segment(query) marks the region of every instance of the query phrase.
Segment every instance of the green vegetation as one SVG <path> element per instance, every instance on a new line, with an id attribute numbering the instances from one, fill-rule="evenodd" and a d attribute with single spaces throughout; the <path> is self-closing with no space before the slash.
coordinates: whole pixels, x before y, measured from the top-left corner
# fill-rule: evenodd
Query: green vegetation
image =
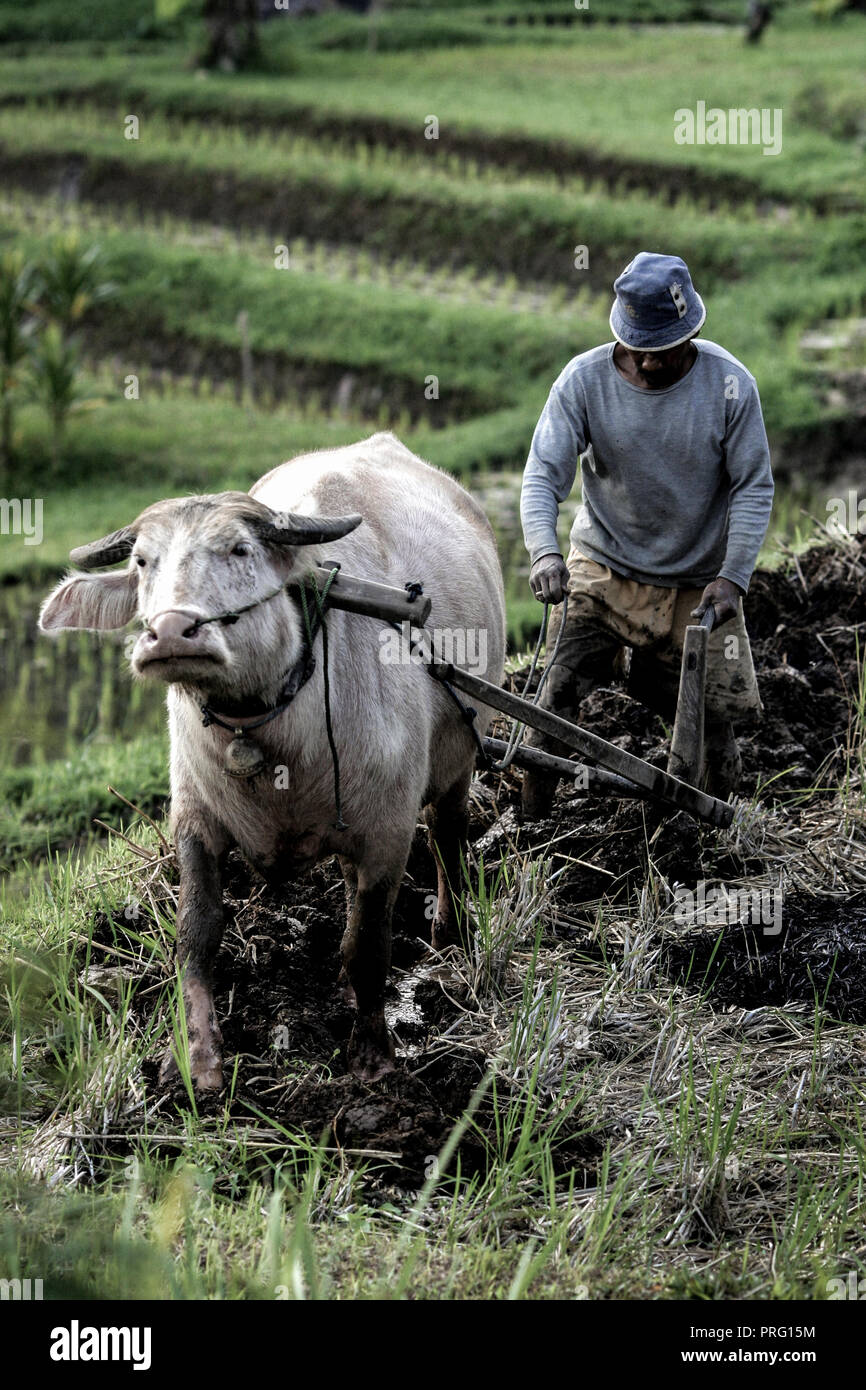
<path id="1" fill-rule="evenodd" d="M 819 25 L 802 7 L 795 7 L 772 29 L 772 39 L 748 49 L 737 32 L 696 29 L 689 32 L 689 75 L 683 78 L 681 37 L 662 25 L 639 30 L 599 27 L 573 35 L 486 48 L 482 75 L 473 47 L 438 49 L 425 53 L 423 81 L 419 81 L 417 53 L 332 53 L 308 48 L 287 81 L 264 75 L 212 75 L 193 83 L 184 69 L 185 52 L 174 47 L 128 54 L 109 51 L 94 57 L 84 49 L 0 59 L 0 80 L 7 99 L 44 98 L 60 92 L 124 106 L 127 110 L 247 121 L 276 129 L 309 112 L 357 134 L 373 119 L 382 132 L 390 122 L 422 139 L 428 113 L 438 116 L 443 149 L 450 131 L 492 136 L 518 135 L 539 142 L 555 141 L 614 159 L 661 164 L 686 178 L 686 169 L 745 180 L 784 202 L 827 196 L 863 206 L 859 133 L 863 130 L 864 110 L 859 58 L 862 18 L 848 14 L 832 25 Z M 725 109 L 752 105 L 783 109 L 783 153 L 765 158 L 757 145 L 676 145 L 673 139 L 674 112 L 700 98 Z"/>
<path id="2" fill-rule="evenodd" d="M 62 0 L 35 0 L 24 7 L 13 0 L 5 0 L 0 6 L 0 43 L 54 44 L 85 39 L 92 41 L 112 40 L 123 41 L 146 36 L 154 27 L 154 0 L 124 0 L 123 5 L 106 4 L 104 0 L 77 0 L 73 6 Z"/>
<path id="3" fill-rule="evenodd" d="M 82 192 L 118 206 L 146 196 L 152 212 L 188 213 L 192 221 L 219 220 L 250 227 L 262 237 L 278 232 L 284 219 L 317 233 L 361 242 L 368 251 L 396 249 L 408 234 L 416 257 L 436 246 L 483 271 L 488 266 L 561 282 L 574 281 L 573 244 L 578 231 L 597 252 L 587 267 L 591 284 L 606 291 L 632 244 L 636 224 L 649 242 L 669 233 L 670 209 L 660 202 L 649 170 L 642 184 L 612 163 L 609 175 L 592 166 L 565 182 L 542 166 L 536 174 L 447 151 L 434 157 L 421 148 L 389 149 L 387 143 L 329 145 L 282 131 L 241 129 L 228 123 L 213 126 L 195 118 L 185 122 L 181 131 L 164 114 L 149 115 L 138 140 L 125 140 L 122 107 L 111 111 L 93 104 L 78 106 L 73 127 L 64 111 L 28 104 L 0 110 L 0 149 L 6 153 L 11 177 L 21 179 L 25 168 L 12 159 L 26 154 L 31 170 L 41 154 L 54 168 L 61 159 L 84 163 Z M 863 221 L 823 222 L 796 205 L 783 219 L 721 180 L 711 216 L 681 188 L 670 187 L 682 253 L 702 266 L 705 285 L 714 288 L 727 278 L 748 279 L 782 260 L 801 261 L 813 253 L 822 268 L 862 250 Z M 215 193 L 211 176 L 219 170 L 221 184 Z M 304 207 L 314 197 L 324 201 L 324 206 Z"/>
<path id="4" fill-rule="evenodd" d="M 132 812 L 107 789 L 111 786 L 125 789 L 124 795 L 134 794 L 139 809 L 161 816 L 168 793 L 166 735 L 160 734 L 84 747 L 67 759 L 4 770 L 0 776 L 0 841 L 3 847 L 0 870 L 17 869 L 19 886 L 24 880 L 22 860 L 36 861 L 75 846 L 82 848 L 99 836 L 93 822 L 97 819 L 117 828 L 132 818 Z"/>
<path id="5" fill-rule="evenodd" d="M 536 924 L 549 864 L 506 861 L 481 876 L 473 898 L 479 919 L 478 952 L 459 969 L 477 1004 L 462 1024 L 462 1048 L 485 1046 L 489 1066 L 435 1163 L 387 1179 L 385 1154 L 345 1153 L 327 1132 L 319 1141 L 276 1122 L 251 1100 L 237 1072 L 215 1111 L 190 1105 L 150 1116 L 141 1108 L 141 1073 L 177 1029 L 177 986 L 171 965 L 173 911 L 160 838 L 146 825 L 130 832 L 137 856 L 124 844 L 99 852 L 83 867 L 61 862 L 7 916 L 0 1051 L 7 1146 L 19 1163 L 2 1177 L 0 1235 L 10 1279 L 39 1271 L 52 1298 L 578 1298 L 823 1299 L 839 1271 L 865 1272 L 858 1168 L 864 1157 L 860 1099 L 852 1069 L 858 1033 L 817 1013 L 811 1029 L 798 1014 L 773 1011 L 773 1046 L 755 1047 L 724 1011 L 714 1011 L 700 981 L 660 990 L 654 966 L 657 945 L 672 928 L 657 879 L 650 883 L 647 915 L 631 922 L 625 969 L 618 946 L 626 922 L 612 905 L 597 913 L 591 952 L 566 952 Z M 451 1161 L 464 1138 L 484 1147 L 485 1162 L 466 1171 Z M 331 1084 L 327 1067 L 314 1079 L 286 1058 L 282 1085 Z M 576 1158 L 563 1172 L 563 1144 Z M 629 1121 L 609 1126 L 611 1110 Z M 813 829 L 828 811 L 815 806 Z"/>
<path id="6" fill-rule="evenodd" d="M 11 461 L 15 395 L 20 390 L 23 365 L 27 359 L 28 347 L 27 332 L 30 325 L 29 312 L 34 290 L 34 269 L 25 262 L 19 250 L 5 253 L 0 262 L 0 475 L 4 480 Z"/>
<path id="7" fill-rule="evenodd" d="M 80 353 L 74 333 L 85 313 L 112 292 L 112 286 L 99 278 L 99 247 L 82 247 L 75 236 L 65 235 L 43 247 L 38 261 L 25 260 L 20 245 L 0 256 L 0 480 L 6 482 L 13 460 L 13 425 L 15 408 L 23 397 L 43 405 L 51 424 L 51 478 L 58 478 L 65 429 L 69 415 L 85 402 L 80 380 Z"/>

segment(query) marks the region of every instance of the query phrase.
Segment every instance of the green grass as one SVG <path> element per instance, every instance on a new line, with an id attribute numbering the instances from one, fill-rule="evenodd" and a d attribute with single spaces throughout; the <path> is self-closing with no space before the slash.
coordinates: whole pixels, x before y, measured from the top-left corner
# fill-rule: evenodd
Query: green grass
<path id="1" fill-rule="evenodd" d="M 264 60 L 268 67 L 281 67 L 310 48 L 331 50 L 391 52 L 409 50 L 462 47 L 524 42 L 563 44 L 585 35 L 587 29 L 598 23 L 650 23 L 704 21 L 741 25 L 744 17 L 738 0 L 723 0 L 719 3 L 702 3 L 698 0 L 674 0 L 673 5 L 660 0 L 610 0 L 578 10 L 572 0 L 532 0 L 521 5 L 512 0 L 494 0 L 485 6 L 476 0 L 444 0 L 443 4 L 422 0 L 402 0 L 399 4 L 362 16 L 336 11 L 309 18 L 303 26 L 282 26 L 280 31 L 268 30 Z M 555 14 L 567 22 L 548 27 L 541 19 Z"/>
<path id="2" fill-rule="evenodd" d="M 531 16 L 534 11 L 546 13 L 563 13 L 588 26 L 598 23 L 646 23 L 727 22 L 741 25 L 743 16 L 740 0 L 606 0 L 577 10 L 572 0 L 526 0 L 520 7 L 511 0 L 398 0 L 394 7 L 397 14 L 404 10 L 419 11 L 432 15 L 443 9 L 466 12 L 479 16 L 488 16 L 497 12 L 518 13 L 525 17 Z M 389 17 L 387 9 L 383 17 Z"/>
<path id="3" fill-rule="evenodd" d="M 419 299 L 412 291 L 352 282 L 335 283 L 315 273 L 298 277 L 229 250 L 209 251 L 164 243 L 158 235 L 126 230 L 100 236 L 103 274 L 117 285 L 117 293 L 91 316 L 128 342 L 129 371 L 136 371 L 136 343 L 147 361 L 148 339 L 155 335 L 170 346 L 182 343 L 207 351 L 239 347 L 238 314 L 249 312 L 249 343 L 254 352 L 276 354 L 288 362 L 374 373 L 384 386 L 396 386 L 423 405 L 426 377 L 434 373 L 440 381 L 440 400 L 445 418 L 454 409 L 449 392 L 463 414 L 471 401 L 474 414 L 497 407 L 518 379 L 524 385 L 543 374 L 550 379 L 576 350 L 591 345 L 596 337 L 588 325 L 573 326 L 527 313 L 511 313 L 499 307 L 460 306 Z M 36 258 L 48 239 L 26 235 L 6 222 L 5 237 Z"/>
<path id="4" fill-rule="evenodd" d="M 10 496 L 42 495 L 44 536 L 41 546 L 25 545 L 23 536 L 0 536 L 0 575 L 45 575 L 66 563 L 72 537 L 106 530 L 106 520 L 121 514 L 128 520 L 157 496 L 246 488 L 281 461 L 311 449 L 352 442 L 373 431 L 356 417 L 330 418 L 313 408 L 254 412 L 236 403 L 227 389 L 216 395 L 205 389 L 195 398 L 183 382 L 174 394 L 162 395 L 145 375 L 139 401 L 125 400 L 122 383 L 102 376 L 85 379 L 104 404 L 71 418 L 59 476 L 51 476 L 45 420 L 32 405 L 16 415 L 16 458 L 6 490 Z"/>
<path id="5" fill-rule="evenodd" d="M 196 219 L 232 223 L 234 216 L 219 211 L 230 175 L 238 181 L 233 206 L 245 226 L 255 231 L 263 255 L 266 235 L 279 233 L 283 218 L 309 219 L 310 231 L 398 256 L 408 254 L 435 261 L 446 245 L 480 272 L 493 268 L 556 279 L 577 289 L 585 278 L 605 290 L 632 253 L 636 225 L 645 244 L 659 244 L 671 236 L 671 212 L 652 192 L 617 190 L 616 198 L 592 176 L 586 186 L 577 177 L 564 184 L 551 175 L 519 175 L 493 165 L 472 170 L 472 180 L 447 153 L 441 160 L 379 147 L 345 149 L 277 130 L 263 134 L 190 121 L 179 128 L 159 114 L 148 117 L 137 141 L 123 139 L 124 107 L 112 113 L 91 104 L 76 108 L 74 126 L 67 111 L 31 105 L 0 110 L 0 148 L 16 154 L 85 157 L 90 170 L 84 187 L 110 188 L 120 164 L 136 174 L 135 198 L 152 202 L 160 193 L 176 219 L 188 211 Z M 759 214 L 754 204 L 705 211 L 682 192 L 676 211 L 676 238 L 681 255 L 699 268 L 704 288 L 750 277 L 785 260 L 854 267 L 862 259 L 863 222 L 823 222 L 799 210 L 783 221 Z M 587 276 L 573 271 L 574 246 L 578 238 L 592 250 Z M 206 192 L 216 171 L 221 174 L 221 191 L 205 215 Z"/>
<path id="6" fill-rule="evenodd" d="M 73 41 L 128 41 L 147 33 L 153 24 L 154 0 L 125 0 L 122 5 L 99 0 L 77 0 L 71 5 L 64 0 L 36 0 L 25 6 L 6 0 L 0 6 L 0 43 L 21 43 L 52 44 Z"/>
<path id="7" fill-rule="evenodd" d="M 522 407 L 526 445 L 553 378 L 574 354 L 609 338 L 606 301 L 589 300 L 573 319 L 556 311 L 509 310 L 505 305 L 434 299 L 393 283 L 382 285 L 331 277 L 319 271 L 276 271 L 265 253 L 255 259 L 230 245 L 190 245 L 188 236 L 173 242 L 153 231 L 115 230 L 109 217 L 85 223 L 104 249 L 104 271 L 119 285 L 116 297 L 96 310 L 108 343 L 126 342 L 129 371 L 145 371 L 155 338 L 161 354 L 181 351 L 181 362 L 197 360 L 207 373 L 207 352 L 221 354 L 222 370 L 238 373 L 240 356 L 239 312 L 248 311 L 252 351 L 298 367 L 324 371 L 332 392 L 342 372 L 362 370 L 392 397 L 377 421 L 394 420 L 414 402 L 424 406 L 425 381 L 431 373 L 439 378 L 440 397 L 428 409 L 445 421 L 466 415 L 485 416 Z M 748 285 L 733 281 L 710 296 L 707 335 L 740 357 L 758 378 L 769 432 L 806 430 L 843 412 L 818 401 L 815 369 L 804 362 L 798 341 L 806 326 L 823 318 L 855 315 L 866 298 L 865 263 L 846 271 L 833 269 L 833 238 L 816 242 L 809 281 L 795 261 L 769 266 Z M 47 232 L 36 237 L 21 212 L 9 206 L 0 215 L 0 236 L 36 255 L 50 237 L 51 209 L 46 206 Z M 743 314 L 743 296 L 748 293 L 751 312 Z"/>
<path id="8" fill-rule="evenodd" d="M 632 919 L 628 960 L 616 949 L 623 924 L 604 908 L 596 922 L 609 950 L 577 959 L 544 932 L 544 891 L 533 914 L 518 862 L 483 875 L 474 903 L 482 915 L 477 956 L 462 967 L 475 992 L 482 1027 L 498 1038 L 487 1074 L 422 1185 L 377 1187 L 375 1158 L 345 1158 L 330 1140 L 286 1131 L 265 1112 L 235 1113 L 233 1083 L 215 1111 L 141 1105 L 140 1066 L 177 1037 L 176 985 L 170 963 L 174 914 L 141 890 L 155 875 L 146 860 L 131 872 L 129 850 L 120 845 L 93 856 L 85 874 L 59 861 L 27 901 L 15 901 L 4 923 L 0 1031 L 7 1162 L 0 1186 L 0 1241 L 6 1278 L 40 1276 L 50 1298 L 290 1299 L 827 1298 L 829 1278 L 865 1269 L 862 1230 L 863 1133 L 858 1089 L 850 1077 L 857 1033 L 818 1016 L 811 1034 L 799 1014 L 773 1011 L 774 1047 L 758 1046 L 691 988 L 674 988 L 657 978 L 654 923 Z M 488 1163 L 471 1175 L 447 1167 L 461 1134 L 473 1132 L 482 1103 L 488 1118 Z M 587 1171 L 557 1172 L 555 1158 L 564 1128 L 579 1110 L 581 1131 L 598 1146 Z M 91 941 L 94 921 L 107 915 L 118 924 L 109 950 Z M 160 849 L 147 828 L 133 835 L 147 855 Z M 792 1087 L 803 1074 L 802 1107 L 791 1107 Z M 588 1018 L 577 1048 L 567 1030 Z M 65 1137 L 73 1113 L 78 1143 L 70 1149 Z"/>
<path id="9" fill-rule="evenodd" d="M 481 71 L 473 47 L 426 51 L 422 70 L 414 53 L 333 53 L 309 50 L 288 81 L 265 75 L 215 75 L 190 83 L 181 49 L 131 55 L 108 51 L 96 58 L 79 48 L 0 62 L 0 80 L 6 93 L 36 97 L 60 90 L 96 94 L 134 110 L 138 98 L 142 107 L 231 119 L 242 116 L 278 124 L 302 104 L 338 115 L 392 120 L 417 130 L 420 141 L 428 113 L 437 115 L 444 133 L 451 126 L 497 134 L 514 132 L 611 155 L 743 177 L 785 201 L 828 195 L 862 203 L 861 155 L 856 133 L 864 113 L 859 56 L 864 28 L 862 17 L 848 14 L 835 23 L 820 25 L 799 10 L 781 17 L 761 46 L 748 49 L 737 32 L 691 31 L 688 68 L 683 70 L 681 37 L 660 26 L 636 31 L 595 26 L 579 33 L 579 41 L 501 45 L 487 49 Z M 673 141 L 674 112 L 701 99 L 713 106 L 782 108 L 784 115 L 784 149 L 779 157 L 765 158 L 757 146 L 678 146 Z"/>
<path id="10" fill-rule="evenodd" d="M 81 849 L 106 834 L 93 825 L 95 818 L 118 828 L 135 820 L 135 814 L 107 789 L 113 786 L 146 813 L 160 815 L 168 796 L 167 734 L 161 733 L 84 747 L 65 759 L 18 768 L 4 768 L 0 774 L 0 871 L 21 870 L 23 860 L 37 861 L 74 846 Z M 27 877 L 21 874 L 19 885 Z"/>
<path id="11" fill-rule="evenodd" d="M 24 11 L 12 0 L 0 2 L 0 36 L 49 43 L 96 39 L 127 40 L 149 31 L 156 12 L 155 0 L 133 0 L 122 7 L 107 6 L 99 0 L 82 0 L 72 8 L 62 0 L 33 0 Z M 587 24 L 600 20 L 659 22 L 707 20 L 742 23 L 740 0 L 605 0 L 598 16 L 590 10 L 575 11 L 572 0 L 529 0 L 522 13 L 530 15 L 533 9 L 564 12 Z M 480 19 L 496 11 L 512 12 L 520 9 L 510 0 L 400 0 L 372 20 L 381 27 L 435 18 L 440 10 L 460 11 L 459 18 Z M 275 24 L 295 35 L 299 28 L 301 41 L 322 42 L 320 35 L 351 28 L 366 32 L 368 19 L 344 13 L 307 18 L 302 26 L 277 19 L 262 27 L 265 36 L 272 40 Z"/>
<path id="12" fill-rule="evenodd" d="M 362 1170 L 342 1175 L 336 1151 L 252 1117 L 244 1126 L 226 1110 L 210 1119 L 183 1110 L 171 1118 L 145 1117 L 133 1150 L 107 1161 L 96 1200 L 61 1189 L 49 1196 L 20 1176 L 6 1175 L 0 1196 L 8 1214 L 0 1222 L 7 1278 L 37 1265 L 52 1297 L 155 1297 L 190 1298 L 403 1297 L 414 1293 L 435 1273 L 448 1275 L 454 1295 L 480 1296 L 489 1283 L 523 1297 L 528 1287 L 568 1290 L 578 1281 L 569 1269 L 539 1277 L 565 1234 L 572 1210 L 549 1180 L 551 1152 L 577 1098 L 543 1118 L 537 1066 L 519 1094 L 499 1092 L 495 1078 L 479 1088 L 478 1099 L 489 1089 L 498 1121 L 488 1177 L 462 1185 L 433 1171 L 417 1195 L 395 1191 L 385 1206 L 364 1201 Z M 90 862 L 90 887 L 66 864 L 58 863 L 24 908 L 18 904 L 7 918 L 0 1029 L 5 1115 L 16 1116 L 21 1155 L 39 1153 L 52 1165 L 53 1121 L 42 1122 L 48 1098 L 76 1107 L 81 1120 L 99 1113 L 118 1133 L 126 1124 L 124 1095 L 143 1058 L 164 1047 L 170 1036 L 175 987 L 168 966 L 173 930 L 170 915 L 154 919 L 125 870 L 127 851 L 113 850 Z M 535 1218 L 555 1221 L 556 1238 L 529 1242 L 535 1257 L 530 1271 L 520 1265 L 527 1242 L 481 1240 L 481 1230 L 509 1222 L 536 1195 Z M 94 904 L 126 923 L 117 939 L 121 954 L 101 953 L 87 943 Z M 136 977 L 162 971 L 164 986 L 152 999 L 153 1024 L 143 1033 L 131 1012 Z M 472 1124 L 472 1107 L 440 1155 L 443 1174 L 459 1134 Z M 423 1228 L 433 1218 L 442 1226 L 433 1248 Z M 161 1157 L 167 1148 L 183 1147 L 182 1160 Z M 355 1270 L 347 1284 L 341 1268 L 349 1259 Z M 142 912 L 122 918 L 132 901 Z M 130 967 L 130 946 L 137 955 L 135 972 Z M 545 1020 L 536 1007 L 535 1028 Z"/>

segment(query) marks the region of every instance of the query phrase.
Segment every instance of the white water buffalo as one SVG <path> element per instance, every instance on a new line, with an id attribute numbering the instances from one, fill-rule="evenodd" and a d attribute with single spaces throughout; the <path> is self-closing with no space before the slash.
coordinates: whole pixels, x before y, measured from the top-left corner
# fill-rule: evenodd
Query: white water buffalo
<path id="1" fill-rule="evenodd" d="M 419 580 L 433 603 L 427 628 L 484 633 L 488 680 L 500 681 L 504 655 L 504 590 L 493 533 L 481 508 L 455 480 L 417 458 L 391 433 L 379 433 L 352 446 L 302 455 L 272 470 L 249 491 L 157 501 L 125 529 L 73 552 L 72 560 L 87 569 L 129 559 L 123 571 L 70 575 L 52 592 L 41 609 L 40 628 L 117 629 L 138 617 L 145 624 L 130 657 L 135 676 L 167 683 L 170 736 L 171 821 L 180 876 L 177 947 L 183 978 L 192 1075 L 199 1091 L 215 1091 L 222 1086 L 221 1037 L 212 994 L 213 963 L 224 930 L 220 863 L 234 845 L 270 880 L 284 880 L 320 859 L 337 854 L 347 887 L 348 921 L 342 940 L 343 971 L 358 1006 L 348 1057 L 355 1074 L 372 1081 L 393 1067 L 393 1050 L 383 1014 L 393 909 L 419 813 L 423 810 L 439 866 L 434 946 L 452 941 L 457 925 L 451 890 L 458 890 L 475 741 L 447 691 L 418 663 L 383 659 L 382 620 L 333 610 L 327 616 L 332 727 L 339 758 L 344 828 L 336 828 L 333 764 L 326 730 L 321 634 L 309 645 L 297 595 L 285 592 L 319 561 L 338 558 L 347 574 L 400 587 Z M 265 760 L 255 779 L 226 775 L 234 752 L 251 748 L 239 729 L 254 730 L 253 753 Z M 476 727 L 483 734 L 492 712 L 481 706 Z M 167 1054 L 162 1077 L 169 1079 L 176 1064 Z"/>

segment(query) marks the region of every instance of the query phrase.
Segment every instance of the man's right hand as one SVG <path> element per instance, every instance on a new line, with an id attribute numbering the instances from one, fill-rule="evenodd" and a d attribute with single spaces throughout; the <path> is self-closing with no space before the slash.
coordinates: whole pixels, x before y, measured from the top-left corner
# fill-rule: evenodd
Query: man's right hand
<path id="1" fill-rule="evenodd" d="M 529 578 L 529 584 L 536 599 L 540 602 L 557 605 L 561 602 L 567 591 L 569 574 L 567 566 L 560 553 L 551 553 L 542 556 L 532 565 Z"/>

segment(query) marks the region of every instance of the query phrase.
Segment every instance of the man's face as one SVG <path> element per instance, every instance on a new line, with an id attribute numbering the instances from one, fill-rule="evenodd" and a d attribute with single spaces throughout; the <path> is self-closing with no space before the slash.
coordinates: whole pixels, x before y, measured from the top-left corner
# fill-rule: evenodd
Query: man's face
<path id="1" fill-rule="evenodd" d="M 686 365 L 691 359 L 693 352 L 692 342 L 689 340 L 679 346 L 663 351 L 653 352 L 625 349 L 632 362 L 636 374 L 650 388 L 661 389 L 674 383 L 681 376 Z"/>

